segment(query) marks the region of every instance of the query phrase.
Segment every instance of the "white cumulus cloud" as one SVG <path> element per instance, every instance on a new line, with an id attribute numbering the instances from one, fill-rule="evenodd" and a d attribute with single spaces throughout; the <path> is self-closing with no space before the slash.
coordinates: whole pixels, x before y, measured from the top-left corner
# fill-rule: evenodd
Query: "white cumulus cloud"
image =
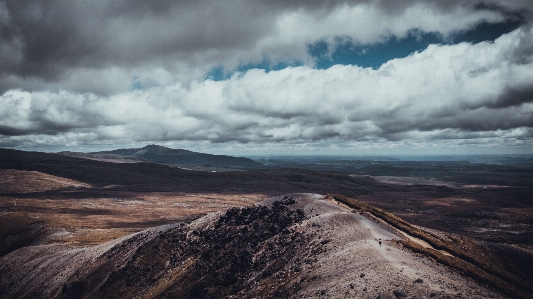
<path id="1" fill-rule="evenodd" d="M 521 28 L 503 36 L 492 43 L 445 45 L 431 45 L 427 49 L 404 58 L 391 60 L 376 70 L 347 65 L 337 65 L 323 71 L 308 66 L 292 67 L 270 72 L 255 69 L 236 74 L 224 81 L 196 80 L 189 84 L 174 82 L 104 96 L 91 93 L 59 92 L 30 92 L 13 89 L 0 96 L 0 142 L 4 144 L 22 143 L 33 138 L 65 139 L 72 143 L 79 136 L 79 142 L 108 142 L 114 140 L 132 142 L 181 140 L 217 143 L 230 142 L 259 144 L 277 142 L 301 143 L 312 142 L 366 142 L 373 139 L 394 141 L 475 140 L 524 145 L 522 140 L 531 140 L 533 123 L 533 48 L 531 31 Z"/>

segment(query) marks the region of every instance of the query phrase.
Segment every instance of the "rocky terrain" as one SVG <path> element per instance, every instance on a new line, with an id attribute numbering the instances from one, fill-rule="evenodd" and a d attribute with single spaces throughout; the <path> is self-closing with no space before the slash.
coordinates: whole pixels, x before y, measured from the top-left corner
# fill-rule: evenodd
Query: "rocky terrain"
<path id="1" fill-rule="evenodd" d="M 6 298 L 247 298 L 375 298 L 409 297 L 428 298 L 500 298 L 501 294 L 464 277 L 426 257 L 412 253 L 394 242 L 405 238 L 399 231 L 384 223 L 320 196 L 311 194 L 295 194 L 274 198 L 243 208 L 233 208 L 226 211 L 210 214 L 191 222 L 156 227 L 96 246 L 74 248 L 61 245 L 40 245 L 23 248 L 4 256 L 0 261 L 2 277 L 0 290 Z"/>
<path id="2" fill-rule="evenodd" d="M 414 296 L 445 298 L 480 298 L 503 295 L 512 298 L 532 298 L 533 262 L 533 189 L 525 186 L 450 182 L 442 179 L 393 176 L 377 176 L 297 169 L 271 169 L 225 172 L 191 171 L 148 162 L 115 163 L 61 155 L 0 149 L 0 297 L 16 298 L 81 297 L 94 298 L 108 294 L 112 297 L 223 297 L 227 296 L 248 297 L 374 298 L 401 297 L 402 291 Z M 392 266 L 405 261 L 420 261 L 418 271 Z M 372 266 L 360 266 L 367 260 L 382 265 L 370 276 Z M 305 194 L 338 194 L 325 198 Z M 341 204 L 343 196 L 349 196 L 348 207 Z M 441 282 L 435 284 L 432 277 L 440 277 Z M 242 255 L 244 260 L 228 259 Z M 452 276 L 444 279 L 437 272 Z"/>

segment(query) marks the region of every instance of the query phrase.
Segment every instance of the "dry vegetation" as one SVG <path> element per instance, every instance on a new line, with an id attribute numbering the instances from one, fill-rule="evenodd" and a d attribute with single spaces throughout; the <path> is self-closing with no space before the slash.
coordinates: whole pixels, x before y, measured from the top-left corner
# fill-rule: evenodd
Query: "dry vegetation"
<path id="1" fill-rule="evenodd" d="M 0 196 L 0 209 L 4 214 L 0 219 L 0 236 L 3 240 L 11 234 L 14 240 L 18 235 L 23 238 L 15 245 L 9 247 L 12 249 L 2 248 L 4 253 L 36 241 L 45 231 L 46 226 L 46 234 L 57 233 L 56 238 L 49 237 L 46 243 L 60 242 L 64 244 L 78 245 L 92 245 L 102 243 L 138 231 L 154 226 L 183 221 L 189 221 L 207 213 L 225 210 L 231 207 L 248 205 L 267 197 L 257 194 L 222 195 L 206 194 L 154 193 L 138 193 L 110 192 L 104 197 L 69 200 L 52 198 L 33 197 L 16 199 L 10 196 Z M 44 229 L 36 230 L 37 224 Z"/>
<path id="2" fill-rule="evenodd" d="M 65 178 L 55 176 L 35 171 L 23 171 L 11 169 L 0 169 L 0 189 L 3 193 L 22 194 L 55 190 L 86 188 L 92 187 L 88 184 Z"/>
<path id="3" fill-rule="evenodd" d="M 32 244 L 49 244 L 58 243 L 74 246 L 84 246 L 100 244 L 154 226 L 190 220 L 209 213 L 247 205 L 265 199 L 267 195 L 255 194 L 223 194 L 167 192 L 134 192 L 94 189 L 90 185 L 75 181 L 34 171 L 0 170 L 0 187 L 4 195 L 0 195 L 0 240 L 4 240 L 0 246 L 0 256 L 22 247 Z"/>

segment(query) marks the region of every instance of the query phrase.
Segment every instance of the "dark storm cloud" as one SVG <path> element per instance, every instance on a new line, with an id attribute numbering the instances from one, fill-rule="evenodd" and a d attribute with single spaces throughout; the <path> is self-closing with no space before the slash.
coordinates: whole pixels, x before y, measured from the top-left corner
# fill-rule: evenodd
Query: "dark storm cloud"
<path id="1" fill-rule="evenodd" d="M 0 126 L 0 135 L 11 136 L 27 135 L 30 134 L 35 133 L 35 130 L 28 130 L 15 128 L 8 126 Z"/>
<path id="2" fill-rule="evenodd" d="M 3 17 L 0 37 L 3 48 L 0 67 L 4 76 L 36 77 L 48 81 L 56 81 L 69 70 L 79 68 L 105 68 L 115 64 L 121 67 L 135 67 L 154 64 L 161 65 L 170 64 L 174 61 L 182 61 L 191 65 L 216 64 L 243 51 L 258 51 L 259 56 L 262 49 L 254 49 L 263 38 L 277 35 L 276 19 L 279 15 L 300 9 L 325 16 L 338 7 L 360 4 L 374 5 L 383 11 L 396 16 L 401 15 L 405 9 L 421 3 L 443 12 L 456 9 L 461 2 L 466 10 L 473 9 L 475 3 L 459 1 L 437 1 L 429 3 L 420 1 L 264 1 L 257 2 L 241 1 L 143 1 L 139 0 L 95 1 L 80 2 L 63 0 L 33 1 L 5 0 L 1 6 Z M 482 7 L 491 7 L 489 3 Z"/>
<path id="3" fill-rule="evenodd" d="M 419 119 L 395 116 L 389 119 L 376 119 L 376 122 L 382 130 L 384 138 L 411 131 L 429 132 L 441 130 L 452 129 L 462 132 L 486 132 L 502 130 L 503 131 L 521 127 L 533 127 L 532 113 L 523 113 L 520 107 L 510 107 L 505 109 L 498 109 L 482 108 L 470 110 L 462 110 L 460 109 L 454 110 L 449 115 L 445 116 L 428 115 L 428 117 Z"/>
<path id="4" fill-rule="evenodd" d="M 271 30 L 269 22 L 262 22 L 262 14 L 269 15 L 260 9 L 248 10 L 235 7 L 236 1 L 223 2 L 203 1 L 89 1 L 81 2 L 58 0 L 32 2 L 28 1 L 8 0 L 3 3 L 2 9 L 5 16 L 1 30 L 1 43 L 15 49 L 12 54 L 20 57 L 2 57 L 1 65 L 4 75 L 11 73 L 22 76 L 35 76 L 53 80 L 68 67 L 103 67 L 109 64 L 130 65 L 141 64 L 154 60 L 162 60 L 179 57 L 182 52 L 249 46 L 255 36 L 262 36 L 265 31 Z"/>
<path id="5" fill-rule="evenodd" d="M 2 30 L 2 44 L 8 45 L 19 50 L 16 58 L 3 57 L 2 63 L 4 75 L 11 73 L 22 76 L 55 77 L 60 73 L 61 66 L 67 64 L 84 64 L 80 59 L 94 51 L 96 47 L 91 45 L 91 40 L 79 33 L 79 13 L 70 9 L 72 5 L 70 1 L 50 1 L 42 2 L 20 1 L 6 1 L 3 6 L 6 16 Z M 97 39 L 92 42 L 97 43 Z"/>
<path id="6" fill-rule="evenodd" d="M 533 103 L 533 83 L 522 87 L 514 87 L 510 88 L 510 87 L 506 88 L 502 93 L 497 99 L 494 104 L 490 105 L 490 107 L 495 108 L 505 108 L 505 107 L 521 105 L 525 103 Z"/>

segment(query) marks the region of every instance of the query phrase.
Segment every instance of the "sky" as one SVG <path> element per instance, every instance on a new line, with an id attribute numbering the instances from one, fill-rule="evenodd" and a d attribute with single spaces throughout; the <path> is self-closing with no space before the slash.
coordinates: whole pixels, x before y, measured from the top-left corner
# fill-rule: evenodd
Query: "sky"
<path id="1" fill-rule="evenodd" d="M 485 1 L 455 0 L 446 1 L 390 0 L 365 1 L 303 0 L 194 0 L 107 0 L 85 1 L 58 0 L 38 1 L 0 0 L 0 147 L 41 151 L 90 151 L 138 147 L 153 144 L 211 153 L 242 155 L 261 155 L 478 154 L 533 154 L 533 0 Z"/>

